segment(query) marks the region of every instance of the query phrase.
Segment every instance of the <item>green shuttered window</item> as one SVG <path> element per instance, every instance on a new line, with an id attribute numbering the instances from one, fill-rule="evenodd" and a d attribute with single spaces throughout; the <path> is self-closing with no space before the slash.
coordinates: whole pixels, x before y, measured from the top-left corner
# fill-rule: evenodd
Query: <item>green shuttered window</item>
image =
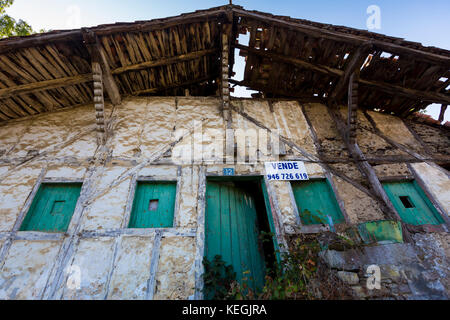
<path id="1" fill-rule="evenodd" d="M 169 228 L 173 226 L 176 191 L 176 182 L 138 182 L 129 224 L 129 228 Z"/>
<path id="2" fill-rule="evenodd" d="M 24 220 L 19 231 L 61 232 L 66 232 L 70 223 L 81 189 L 81 183 L 43 183 L 40 187 Z"/>
<path id="3" fill-rule="evenodd" d="M 408 224 L 415 225 L 438 225 L 444 223 L 442 218 L 425 194 L 416 181 L 403 181 L 399 182 L 384 182 L 383 186 L 387 194 L 403 221 Z"/>
<path id="4" fill-rule="evenodd" d="M 297 206 L 303 225 L 329 224 L 328 215 L 332 218 L 334 224 L 344 223 L 345 221 L 337 202 L 333 190 L 326 179 L 321 179 L 319 180 L 313 180 L 297 182 L 292 182 L 292 187 Z"/>

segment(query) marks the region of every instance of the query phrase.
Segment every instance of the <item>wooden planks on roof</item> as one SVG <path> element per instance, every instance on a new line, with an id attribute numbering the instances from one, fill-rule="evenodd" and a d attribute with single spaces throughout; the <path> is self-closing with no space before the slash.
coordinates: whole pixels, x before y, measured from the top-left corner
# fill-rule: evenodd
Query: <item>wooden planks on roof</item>
<path id="1" fill-rule="evenodd" d="M 122 95 L 184 95 L 186 89 L 193 96 L 217 95 L 222 76 L 221 33 L 224 25 L 228 25 L 229 50 L 227 63 L 230 78 L 234 75 L 234 49 L 247 59 L 242 82 L 230 79 L 231 83 L 242 85 L 261 92 L 265 97 L 301 99 L 307 101 L 332 100 L 337 103 L 345 103 L 347 86 L 350 75 L 360 69 L 358 106 L 404 116 L 424 108 L 431 103 L 449 104 L 450 52 L 443 49 L 427 47 L 401 39 L 345 27 L 335 26 L 248 10 L 236 5 L 228 5 L 162 19 L 129 23 L 119 23 L 78 30 L 56 31 L 44 34 L 0 40 L 0 120 L 8 120 L 75 105 L 92 103 L 93 91 L 89 78 L 92 73 L 92 60 L 101 63 L 104 88 L 113 104 L 119 104 Z M 242 44 L 237 42 L 238 34 L 249 34 L 249 44 Z"/>

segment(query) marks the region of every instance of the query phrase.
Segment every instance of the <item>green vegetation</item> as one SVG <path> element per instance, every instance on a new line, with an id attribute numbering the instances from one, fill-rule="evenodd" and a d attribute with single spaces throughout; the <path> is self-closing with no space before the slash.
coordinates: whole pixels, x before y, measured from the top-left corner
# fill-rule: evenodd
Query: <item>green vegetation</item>
<path id="1" fill-rule="evenodd" d="M 31 26 L 26 22 L 20 19 L 17 21 L 12 17 L 6 14 L 5 10 L 13 4 L 14 0 L 0 0 L 0 38 L 10 37 L 15 36 L 24 36 L 32 34 L 33 30 Z"/>

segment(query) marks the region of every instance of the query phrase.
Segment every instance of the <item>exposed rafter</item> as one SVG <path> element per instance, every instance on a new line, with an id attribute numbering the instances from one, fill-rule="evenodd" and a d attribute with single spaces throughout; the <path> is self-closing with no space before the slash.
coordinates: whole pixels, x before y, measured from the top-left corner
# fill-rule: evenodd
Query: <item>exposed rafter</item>
<path id="1" fill-rule="evenodd" d="M 63 87 L 75 85 L 92 81 L 92 74 L 84 74 L 71 77 L 66 77 L 58 79 L 36 82 L 28 84 L 20 85 L 2 89 L 0 89 L 0 99 L 5 99 L 16 95 L 20 95 L 38 92 L 40 91 L 53 89 Z"/>
<path id="2" fill-rule="evenodd" d="M 339 99 L 345 91 L 348 83 L 351 76 L 355 71 L 360 70 L 363 64 L 367 58 L 368 53 L 369 53 L 373 46 L 371 42 L 369 42 L 359 47 L 357 51 L 353 54 L 349 61 L 343 74 L 340 78 L 335 87 L 333 91 L 330 95 L 330 99 Z"/>
<path id="3" fill-rule="evenodd" d="M 102 69 L 99 62 L 93 62 L 92 65 L 93 74 L 94 100 L 94 104 L 96 117 L 96 121 L 98 134 L 98 141 L 99 145 L 105 144 L 106 140 L 105 120 L 104 113 L 104 105 L 103 86 L 103 82 Z"/>
<path id="4" fill-rule="evenodd" d="M 207 55 L 218 53 L 220 51 L 217 49 L 206 49 L 208 50 L 203 50 L 189 53 L 180 55 L 174 57 L 157 59 L 157 60 L 131 65 L 114 69 L 111 73 L 115 75 L 131 71 L 135 71 L 139 70 L 146 69 L 168 65 L 201 58 Z"/>
<path id="5" fill-rule="evenodd" d="M 336 76 L 340 77 L 344 75 L 344 71 L 326 66 L 305 61 L 297 58 L 293 58 L 288 56 L 253 48 L 239 44 L 234 44 L 233 47 L 254 54 L 270 59 L 290 64 L 297 67 L 304 68 L 324 74 L 327 74 L 332 76 Z"/>
<path id="6" fill-rule="evenodd" d="M 208 81 L 213 80 L 217 78 L 217 75 L 212 75 L 200 78 L 172 84 L 165 86 L 160 87 L 141 90 L 133 92 L 133 95 L 137 95 L 150 94 L 157 93 L 162 91 L 181 87 L 185 87 L 190 85 L 199 84 Z"/>

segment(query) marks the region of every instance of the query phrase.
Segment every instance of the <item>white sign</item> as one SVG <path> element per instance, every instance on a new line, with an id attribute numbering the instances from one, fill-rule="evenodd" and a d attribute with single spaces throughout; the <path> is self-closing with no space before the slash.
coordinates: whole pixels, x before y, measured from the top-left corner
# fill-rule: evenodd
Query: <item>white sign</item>
<path id="1" fill-rule="evenodd" d="M 305 180 L 309 180 L 304 163 L 299 161 L 286 161 L 282 162 L 266 162 L 265 167 L 266 173 L 268 180 L 291 181 Z"/>

